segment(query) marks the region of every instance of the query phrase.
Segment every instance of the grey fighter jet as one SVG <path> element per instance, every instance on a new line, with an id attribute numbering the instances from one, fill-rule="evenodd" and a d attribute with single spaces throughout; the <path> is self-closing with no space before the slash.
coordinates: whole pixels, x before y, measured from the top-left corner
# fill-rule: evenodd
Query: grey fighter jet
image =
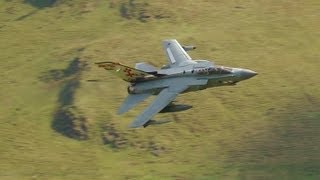
<path id="1" fill-rule="evenodd" d="M 129 67 L 119 63 L 111 62 L 101 62 L 95 63 L 100 67 L 112 72 L 119 77 L 130 83 L 127 89 L 128 91 L 128 96 L 119 109 L 118 114 L 125 113 L 136 105 L 152 95 L 158 96 L 154 100 L 132 123 L 129 127 L 134 128 L 145 127 L 151 124 L 159 124 L 162 122 L 151 120 L 154 115 L 160 112 L 173 112 L 185 110 L 191 108 L 191 106 L 183 105 L 176 105 L 172 103 L 179 94 L 188 92 L 201 90 L 212 87 L 236 85 L 240 81 L 246 80 L 258 74 L 250 69 L 234 68 L 217 65 L 207 60 L 194 60 L 188 55 L 186 51 L 194 50 L 195 46 L 181 46 L 175 39 L 163 40 L 163 48 L 167 56 L 168 64 L 159 69 L 151 65 L 144 63 L 137 63 L 134 68 Z"/>

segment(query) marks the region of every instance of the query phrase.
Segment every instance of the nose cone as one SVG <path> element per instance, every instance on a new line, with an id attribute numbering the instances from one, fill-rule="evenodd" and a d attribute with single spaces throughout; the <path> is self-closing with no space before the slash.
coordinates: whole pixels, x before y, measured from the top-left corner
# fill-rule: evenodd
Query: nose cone
<path id="1" fill-rule="evenodd" d="M 240 76 L 244 79 L 248 79 L 258 74 L 256 73 L 258 72 L 251 71 L 253 70 L 243 69 L 240 74 L 242 75 Z"/>

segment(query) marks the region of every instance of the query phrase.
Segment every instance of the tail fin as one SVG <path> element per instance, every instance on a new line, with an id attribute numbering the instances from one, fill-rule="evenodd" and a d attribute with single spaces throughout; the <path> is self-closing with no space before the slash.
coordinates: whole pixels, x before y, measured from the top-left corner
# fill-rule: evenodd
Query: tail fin
<path id="1" fill-rule="evenodd" d="M 137 82 L 135 81 L 140 80 L 156 77 L 151 74 L 140 70 L 123 65 L 119 63 L 111 62 L 98 62 L 94 64 L 96 64 L 100 67 L 101 67 L 111 72 L 119 77 L 125 81 L 130 82 Z"/>

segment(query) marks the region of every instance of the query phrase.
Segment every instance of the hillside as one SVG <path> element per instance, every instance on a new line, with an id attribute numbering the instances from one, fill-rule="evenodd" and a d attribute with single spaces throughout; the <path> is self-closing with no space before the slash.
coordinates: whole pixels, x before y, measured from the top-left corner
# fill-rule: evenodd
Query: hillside
<path id="1" fill-rule="evenodd" d="M 320 56 L 320 2 L 316 0 L 279 1 L 273 0 L 250 1 L 240 0 L 221 1 L 193 0 L 180 1 L 158 0 L 108 0 L 104 1 L 66 0 L 5 0 L 0 2 L 0 151 L 0 179 L 278 179 L 320 179 L 320 82 L 319 78 Z M 127 129 L 128 125 L 150 101 L 145 102 L 122 116 L 115 115 L 126 94 L 127 84 L 111 74 L 95 66 L 94 62 L 105 61 L 117 61 L 133 67 L 136 62 L 144 61 L 159 67 L 166 63 L 160 40 L 174 38 L 183 44 L 193 44 L 198 48 L 189 55 L 195 59 L 209 59 L 218 64 L 234 67 L 242 67 L 257 71 L 259 75 L 236 86 L 209 89 L 199 92 L 180 95 L 177 99 L 179 103 L 194 105 L 192 109 L 178 113 L 157 115 L 154 119 L 169 119 L 173 122 L 158 126 L 153 126 L 143 129 Z"/>

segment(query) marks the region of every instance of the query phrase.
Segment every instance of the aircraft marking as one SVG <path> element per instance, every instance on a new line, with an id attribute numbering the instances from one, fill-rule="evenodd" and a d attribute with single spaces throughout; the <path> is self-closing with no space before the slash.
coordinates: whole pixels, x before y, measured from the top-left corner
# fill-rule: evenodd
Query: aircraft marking
<path id="1" fill-rule="evenodd" d="M 176 61 L 172 53 L 170 48 L 169 47 L 166 49 L 170 58 L 171 63 L 174 64 Z"/>

